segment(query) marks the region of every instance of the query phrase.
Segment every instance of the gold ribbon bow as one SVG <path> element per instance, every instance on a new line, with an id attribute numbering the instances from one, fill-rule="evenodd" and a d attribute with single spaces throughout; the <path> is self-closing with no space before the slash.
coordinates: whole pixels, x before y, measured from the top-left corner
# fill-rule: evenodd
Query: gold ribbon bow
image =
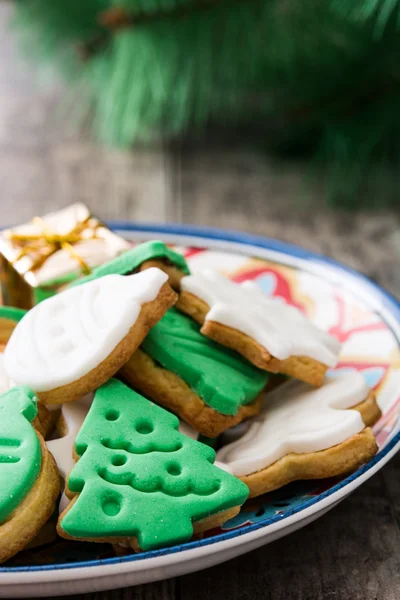
<path id="1" fill-rule="evenodd" d="M 65 234 L 59 234 L 51 230 L 44 220 L 40 217 L 36 217 L 31 221 L 40 227 L 42 231 L 36 234 L 31 234 L 19 233 L 13 229 L 7 233 L 7 237 L 15 243 L 21 246 L 19 253 L 12 262 L 13 264 L 25 256 L 36 255 L 32 260 L 31 271 L 40 268 L 51 255 L 61 249 L 66 251 L 71 257 L 78 262 L 82 270 L 85 275 L 90 274 L 91 270 L 84 260 L 74 248 L 72 244 L 89 239 L 93 239 L 97 238 L 96 231 L 99 224 L 97 220 L 90 217 L 84 221 L 77 223 L 71 231 Z M 91 231 L 91 236 L 87 237 L 82 235 L 85 230 L 86 234 L 88 230 Z"/>

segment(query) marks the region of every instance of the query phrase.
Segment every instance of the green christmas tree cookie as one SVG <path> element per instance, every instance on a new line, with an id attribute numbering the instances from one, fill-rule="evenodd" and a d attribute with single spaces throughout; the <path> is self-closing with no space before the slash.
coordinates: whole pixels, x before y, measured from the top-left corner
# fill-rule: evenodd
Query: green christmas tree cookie
<path id="1" fill-rule="evenodd" d="M 0 523 L 4 522 L 23 500 L 33 486 L 39 474 L 41 465 L 41 452 L 39 440 L 31 423 L 37 413 L 34 391 L 22 386 L 14 388 L 0 396 Z"/>
<path id="2" fill-rule="evenodd" d="M 184 275 L 190 274 L 186 261 L 182 255 L 174 251 L 160 241 L 148 241 L 137 246 L 125 252 L 114 259 L 106 263 L 95 268 L 90 275 L 75 281 L 70 285 L 78 285 L 109 274 L 117 274 L 124 275 L 131 274 L 138 270 L 143 263 L 149 261 L 155 261 L 160 262 L 160 269 L 166 264 L 173 266 Z"/>
<path id="3" fill-rule="evenodd" d="M 178 431 L 179 422 L 176 417 L 130 389 L 119 381 L 112 379 L 97 391 L 89 413 L 76 439 L 76 451 L 80 458 L 68 479 L 68 489 L 78 497 L 61 516 L 58 529 L 61 536 L 84 539 L 127 538 L 133 547 L 137 545 L 144 551 L 189 540 L 193 533 L 193 524 L 212 515 L 220 515 L 222 524 L 224 511 L 238 507 L 247 499 L 248 488 L 238 479 L 214 466 L 215 453 L 211 448 L 186 437 Z"/>
<path id="4" fill-rule="evenodd" d="M 268 378 L 268 373 L 255 367 L 236 353 L 214 342 L 200 333 L 200 326 L 190 318 L 174 309 L 170 309 L 158 323 L 152 328 L 142 344 L 142 349 L 165 368 L 180 376 L 186 383 L 190 385 L 205 403 L 219 412 L 226 415 L 235 415 L 240 407 L 253 401 L 266 385 Z"/>

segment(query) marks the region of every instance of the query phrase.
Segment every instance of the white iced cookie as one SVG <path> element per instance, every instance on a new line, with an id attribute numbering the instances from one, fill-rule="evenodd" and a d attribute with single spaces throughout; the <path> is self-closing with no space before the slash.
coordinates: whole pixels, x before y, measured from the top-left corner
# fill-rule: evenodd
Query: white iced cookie
<path id="1" fill-rule="evenodd" d="M 175 301 L 175 294 L 166 284 L 168 277 L 164 272 L 156 268 L 151 268 L 140 273 L 128 276 L 109 275 L 67 290 L 42 302 L 27 313 L 15 328 L 5 350 L 5 366 L 7 375 L 18 385 L 25 384 L 38 393 L 39 400 L 47 404 L 60 403 L 77 399 L 104 383 L 119 369 L 139 345 L 149 329 Z"/>
<path id="2" fill-rule="evenodd" d="M 352 372 L 327 379 L 324 385 L 316 389 L 303 382 L 292 380 L 266 395 L 262 413 L 256 417 L 243 437 L 219 450 L 217 454 L 217 459 L 228 466 L 233 474 L 240 477 L 259 472 L 292 453 L 301 454 L 318 452 L 338 445 L 362 431 L 366 427 L 358 410 L 348 410 L 366 399 L 370 391 L 361 374 Z"/>
<path id="3" fill-rule="evenodd" d="M 89 410 L 93 400 L 93 394 L 89 394 L 83 398 L 74 402 L 66 403 L 62 405 L 61 413 L 63 421 L 62 425 L 65 430 L 65 436 L 56 439 L 48 441 L 47 445 L 55 460 L 61 475 L 65 480 L 75 463 L 73 456 L 73 450 L 76 437 L 80 430 Z"/>
<path id="4" fill-rule="evenodd" d="M 181 284 L 181 288 L 204 301 L 210 307 L 206 317 L 206 321 L 213 321 L 242 332 L 255 340 L 277 359 L 284 360 L 292 356 L 307 356 L 333 368 L 337 363 L 341 344 L 329 334 L 320 330 L 296 308 L 288 305 L 280 300 L 267 297 L 255 283 L 249 281 L 241 284 L 235 283 L 215 271 L 206 270 L 202 273 L 183 277 Z"/>
<path id="5" fill-rule="evenodd" d="M 280 299 L 267 297 L 254 282 L 235 283 L 215 271 L 207 270 L 201 273 L 184 277 L 181 282 L 181 294 L 176 307 L 190 315 L 202 325 L 201 332 L 219 343 L 237 351 L 259 368 L 276 373 L 283 373 L 316 385 L 321 385 L 327 368 L 337 365 L 340 349 L 340 343 L 328 333 L 321 330 L 317 327 L 295 307 L 287 305 Z"/>

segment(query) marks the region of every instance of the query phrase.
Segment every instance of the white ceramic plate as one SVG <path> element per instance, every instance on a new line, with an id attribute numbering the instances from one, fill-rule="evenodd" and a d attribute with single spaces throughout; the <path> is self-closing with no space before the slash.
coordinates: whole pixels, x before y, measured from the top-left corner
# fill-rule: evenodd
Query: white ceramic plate
<path id="1" fill-rule="evenodd" d="M 223 562 L 286 535 L 316 519 L 329 510 L 380 469 L 400 448 L 399 420 L 400 400 L 400 306 L 392 297 L 361 275 L 331 260 L 287 244 L 246 234 L 182 226 L 149 226 L 118 223 L 113 225 L 122 235 L 135 241 L 158 239 L 174 244 L 185 254 L 192 272 L 207 267 L 217 268 L 237 281 L 253 279 L 266 294 L 278 296 L 302 308 L 322 328 L 330 331 L 342 341 L 343 349 L 337 370 L 357 369 L 362 372 L 368 382 L 376 391 L 383 416 L 374 429 L 380 448 L 375 458 L 347 478 L 324 481 L 293 484 L 279 491 L 248 502 L 237 516 L 217 531 L 212 531 L 204 539 L 160 550 L 120 558 L 110 557 L 109 545 L 61 542 L 15 558 L 0 569 L 0 598 L 27 597 L 84 593 L 144 583 L 187 573 Z"/>

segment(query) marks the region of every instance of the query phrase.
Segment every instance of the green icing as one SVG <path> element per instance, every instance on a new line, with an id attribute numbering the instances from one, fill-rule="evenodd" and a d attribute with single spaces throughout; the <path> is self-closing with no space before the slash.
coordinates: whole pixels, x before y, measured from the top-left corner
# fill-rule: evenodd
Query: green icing
<path id="1" fill-rule="evenodd" d="M 110 261 L 93 269 L 91 274 L 72 283 L 71 286 L 87 282 L 109 274 L 115 274 L 126 275 L 138 269 L 143 262 L 156 259 L 167 260 L 177 267 L 181 271 L 186 275 L 190 274 L 186 261 L 182 255 L 174 251 L 168 247 L 161 241 L 148 241 L 137 246 L 127 251 Z"/>
<path id="2" fill-rule="evenodd" d="M 32 488 L 39 474 L 41 465 L 41 454 L 40 443 L 31 422 L 35 418 L 37 411 L 34 392 L 27 388 L 22 386 L 14 388 L 0 396 L 0 524 L 4 521 L 18 506 Z"/>
<path id="3" fill-rule="evenodd" d="M 155 360 L 165 368 L 180 376 L 186 383 L 192 387 L 200 398 L 209 406 L 221 413 L 228 415 L 235 415 L 241 406 L 252 402 L 266 385 L 268 377 L 266 372 L 258 369 L 244 359 L 240 355 L 221 346 L 204 336 L 200 332 L 200 326 L 193 320 L 174 309 L 170 309 L 160 321 L 151 329 L 142 346 L 145 351 Z"/>
<path id="4" fill-rule="evenodd" d="M 61 528 L 69 535 L 79 538 L 93 538 L 137 536 L 141 549 L 147 550 L 189 540 L 193 533 L 192 522 L 243 503 L 249 494 L 247 486 L 230 474 L 219 469 L 212 464 L 215 458 L 214 450 L 185 436 L 178 431 L 178 418 L 136 393 L 121 382 L 112 379 L 97 390 L 88 415 L 76 439 L 76 452 L 81 457 L 69 475 L 68 486 L 72 492 L 79 494 L 76 501 L 61 520 Z"/>
<path id="5" fill-rule="evenodd" d="M 0 306 L 0 318 L 6 319 L 18 322 L 19 321 L 24 317 L 27 311 L 26 310 L 14 307 L 6 306 Z"/>

